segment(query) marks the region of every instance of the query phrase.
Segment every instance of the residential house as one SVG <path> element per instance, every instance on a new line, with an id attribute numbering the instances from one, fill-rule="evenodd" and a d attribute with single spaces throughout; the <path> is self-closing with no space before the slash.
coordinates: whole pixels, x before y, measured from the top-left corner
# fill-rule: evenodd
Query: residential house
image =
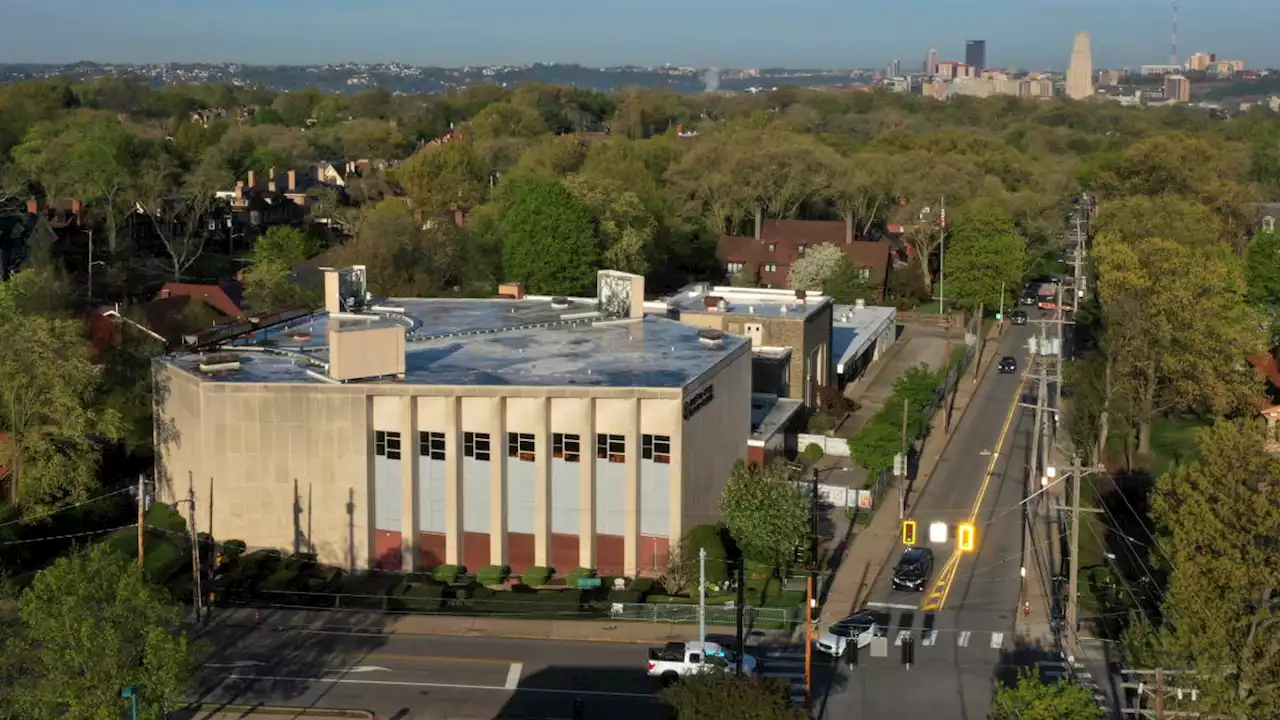
<path id="1" fill-rule="evenodd" d="M 248 172 L 246 181 L 237 182 L 234 189 L 215 193 L 218 198 L 228 203 L 233 228 L 237 220 L 250 231 L 257 234 L 277 225 L 292 225 L 302 223 L 309 218 L 314 199 L 306 191 L 317 184 L 313 176 L 291 169 L 278 177 L 275 168 L 270 168 L 265 178 L 254 171 Z"/>
<path id="2" fill-rule="evenodd" d="M 1280 219 L 1280 202 L 1272 202 L 1268 203 L 1259 203 L 1255 205 L 1255 231 L 1262 232 L 1276 232 L 1277 228 L 1277 220 Z"/>
<path id="3" fill-rule="evenodd" d="M 1269 432 L 1266 448 L 1269 453 L 1280 454 L 1280 396 L 1280 365 L 1277 361 L 1280 348 L 1273 348 L 1270 350 L 1262 351 L 1247 358 L 1248 363 L 1261 375 L 1266 379 L 1266 395 L 1257 398 L 1257 405 L 1260 416 L 1266 421 Z"/>
<path id="4" fill-rule="evenodd" d="M 53 242 L 56 237 L 47 219 L 41 214 L 26 212 L 18 212 L 0 215 L 0 280 L 7 280 L 10 275 L 17 271 L 22 263 L 40 241 Z"/>
<path id="5" fill-rule="evenodd" d="M 170 282 L 165 284 L 154 299 L 143 305 L 144 324 L 149 330 L 165 338 L 170 344 L 178 344 L 183 334 L 206 329 L 216 324 L 224 324 L 245 318 L 242 287 L 238 281 L 223 281 L 215 285 Z"/>
<path id="6" fill-rule="evenodd" d="M 866 278 L 872 290 L 872 302 L 878 301 L 884 297 L 889 278 L 891 246 L 884 240 L 871 241 L 859 238 L 851 218 L 841 221 L 785 220 L 764 220 L 757 213 L 754 236 L 721 236 L 717 244 L 717 259 L 730 276 L 746 270 L 755 274 L 746 281 L 767 288 L 786 288 L 788 275 L 792 265 L 803 256 L 807 249 L 821 244 L 831 244 L 840 247 L 851 261 L 866 270 Z"/>

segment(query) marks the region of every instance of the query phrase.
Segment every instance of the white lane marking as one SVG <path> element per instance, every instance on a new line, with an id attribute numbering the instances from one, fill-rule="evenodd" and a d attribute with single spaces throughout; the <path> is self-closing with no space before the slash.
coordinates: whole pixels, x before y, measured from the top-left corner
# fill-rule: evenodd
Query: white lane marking
<path id="1" fill-rule="evenodd" d="M 869 602 L 865 603 L 865 607 L 876 608 L 897 609 L 906 610 L 919 610 L 919 607 L 915 605 L 897 603 L 879 602 Z"/>
<path id="2" fill-rule="evenodd" d="M 204 667 L 215 668 L 236 668 L 250 666 L 259 666 L 264 665 L 267 663 L 251 660 L 244 660 L 225 663 L 206 663 Z"/>
<path id="3" fill-rule="evenodd" d="M 1000 649 L 1003 644 L 1003 633 L 992 633 L 990 644 L 991 649 Z"/>
<path id="4" fill-rule="evenodd" d="M 354 666 L 356 667 L 327 669 L 323 672 L 332 673 L 360 673 L 382 671 L 390 671 L 390 669 L 379 666 Z"/>
<path id="5" fill-rule="evenodd" d="M 509 669 L 505 684 L 505 689 L 509 690 L 513 690 L 517 689 L 520 681 L 523 667 L 522 663 L 512 663 Z"/>
<path id="6" fill-rule="evenodd" d="M 398 681 L 385 681 L 342 678 L 306 677 L 251 675 L 230 675 L 228 679 L 297 682 L 322 682 L 336 684 L 353 684 L 414 687 L 429 687 L 468 690 L 491 691 L 506 691 L 504 686 L 493 686 L 441 683 Z M 660 700 L 659 696 L 652 694 L 582 690 L 538 688 L 520 687 L 519 692 L 530 693 L 635 698 L 656 701 Z"/>
<path id="7" fill-rule="evenodd" d="M 896 646 L 900 646 L 904 643 L 905 639 L 911 635 L 911 630 L 900 630 L 895 640 L 894 645 Z"/>
<path id="8" fill-rule="evenodd" d="M 961 631 L 958 636 L 957 645 L 960 647 L 967 647 L 970 639 L 971 633 L 970 631 Z"/>
<path id="9" fill-rule="evenodd" d="M 936 642 L 938 635 L 938 630 L 932 630 L 927 633 L 922 642 L 923 646 L 934 646 Z"/>

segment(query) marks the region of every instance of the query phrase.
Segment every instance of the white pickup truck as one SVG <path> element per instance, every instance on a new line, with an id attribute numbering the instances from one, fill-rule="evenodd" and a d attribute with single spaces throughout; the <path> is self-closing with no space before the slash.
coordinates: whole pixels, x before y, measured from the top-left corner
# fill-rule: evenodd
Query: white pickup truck
<path id="1" fill-rule="evenodd" d="M 727 672 L 734 672 L 736 668 L 736 657 L 734 652 L 712 642 L 690 642 L 686 643 L 669 643 L 661 648 L 650 648 L 648 654 L 648 676 L 661 678 L 664 683 L 670 683 L 683 676 L 695 673 L 712 671 Z M 757 659 L 748 654 L 744 654 L 742 661 L 743 674 L 749 676 L 754 675 L 757 665 Z"/>

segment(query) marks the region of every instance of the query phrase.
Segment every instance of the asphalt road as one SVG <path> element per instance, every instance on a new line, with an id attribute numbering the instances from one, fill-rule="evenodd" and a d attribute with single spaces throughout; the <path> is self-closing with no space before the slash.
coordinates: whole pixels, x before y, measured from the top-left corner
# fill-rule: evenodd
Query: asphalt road
<path id="1" fill-rule="evenodd" d="M 934 547 L 935 570 L 925 592 L 896 592 L 891 585 L 892 570 L 903 548 L 899 546 L 887 559 L 866 604 L 888 622 L 888 657 L 871 657 L 869 649 L 862 649 L 855 669 L 839 669 L 840 688 L 833 689 L 818 705 L 821 716 L 833 718 L 976 719 L 987 718 L 994 680 L 1015 674 L 1017 666 L 1029 666 L 1045 657 L 1039 649 L 1017 647 L 1014 626 L 1021 586 L 1022 515 L 1020 510 L 1033 422 L 1030 411 L 1015 406 L 1023 392 L 1031 392 L 1034 381 L 1021 381 L 1027 362 L 1027 341 L 1037 327 L 1011 327 L 1001 340 L 1000 354 L 1018 358 L 1018 373 L 1001 376 L 992 362 L 911 516 L 918 522 L 920 544 Z M 955 527 L 968 521 L 976 526 L 975 551 L 963 553 L 956 551 Z M 949 526 L 946 544 L 929 544 L 929 525 L 937 521 Z M 901 645 L 908 637 L 915 645 L 915 660 L 909 670 L 902 664 Z"/>
<path id="2" fill-rule="evenodd" d="M 655 681 L 646 675 L 647 648 L 641 645 L 405 635 L 385 635 L 241 628 L 214 628 L 203 638 L 211 649 L 201 666 L 200 701 L 242 705 L 259 703 L 301 707 L 370 710 L 381 720 L 544 719 L 571 719 L 574 699 L 582 699 L 585 719 L 648 720 L 664 717 Z M 755 650 L 764 675 L 785 678 L 803 686 L 803 647 Z M 814 675 L 826 686 L 832 682 L 833 668 L 829 664 Z"/>

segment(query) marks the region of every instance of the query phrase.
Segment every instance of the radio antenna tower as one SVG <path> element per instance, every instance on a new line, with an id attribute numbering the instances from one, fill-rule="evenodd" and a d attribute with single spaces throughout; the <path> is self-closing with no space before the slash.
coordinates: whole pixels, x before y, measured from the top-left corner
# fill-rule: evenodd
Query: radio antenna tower
<path id="1" fill-rule="evenodd" d="M 1177 47 L 1178 23 L 1178 6 L 1175 2 L 1172 6 L 1173 14 L 1172 37 L 1170 64 L 1175 66 L 1179 65 Z"/>

